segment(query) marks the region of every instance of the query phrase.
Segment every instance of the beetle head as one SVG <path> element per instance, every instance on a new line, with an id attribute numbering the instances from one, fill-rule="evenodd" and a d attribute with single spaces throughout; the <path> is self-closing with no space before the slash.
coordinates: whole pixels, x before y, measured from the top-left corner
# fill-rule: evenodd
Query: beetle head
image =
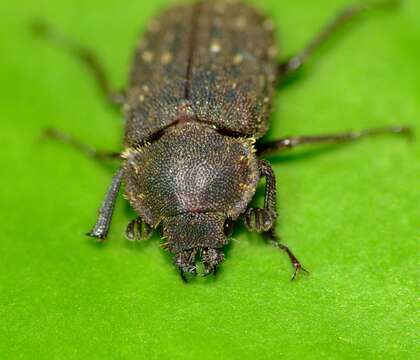
<path id="1" fill-rule="evenodd" d="M 167 241 L 166 248 L 175 254 L 174 263 L 183 273 L 187 273 L 196 274 L 196 256 L 201 256 L 204 267 L 204 275 L 215 272 L 217 267 L 224 259 L 223 252 L 219 249 L 228 242 L 225 232 L 226 217 L 222 214 L 212 213 L 186 213 L 166 219 L 163 223 L 163 234 Z"/>

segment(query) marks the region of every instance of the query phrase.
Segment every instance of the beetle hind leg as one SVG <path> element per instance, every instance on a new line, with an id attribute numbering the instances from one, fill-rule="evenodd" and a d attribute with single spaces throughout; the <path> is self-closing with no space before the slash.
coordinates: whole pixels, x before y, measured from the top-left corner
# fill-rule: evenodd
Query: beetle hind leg
<path id="1" fill-rule="evenodd" d="M 30 29 L 34 35 L 46 40 L 52 44 L 66 51 L 75 57 L 79 61 L 86 66 L 91 73 L 96 82 L 101 93 L 107 101 L 113 105 L 117 104 L 120 105 L 124 103 L 125 99 L 125 94 L 121 91 L 113 91 L 111 88 L 110 83 L 103 66 L 94 52 L 90 49 L 65 36 L 51 28 L 46 21 L 35 19 L 30 24 Z"/>
<path id="2" fill-rule="evenodd" d="M 286 77 L 298 71 L 311 57 L 314 53 L 338 31 L 354 19 L 366 11 L 380 7 L 399 5 L 400 0 L 378 0 L 376 1 L 369 1 L 366 3 L 358 3 L 350 5 L 341 10 L 330 22 L 321 29 L 313 39 L 309 42 L 307 46 L 298 53 L 285 61 L 279 64 L 278 70 L 279 76 L 279 80 L 282 80 Z"/>

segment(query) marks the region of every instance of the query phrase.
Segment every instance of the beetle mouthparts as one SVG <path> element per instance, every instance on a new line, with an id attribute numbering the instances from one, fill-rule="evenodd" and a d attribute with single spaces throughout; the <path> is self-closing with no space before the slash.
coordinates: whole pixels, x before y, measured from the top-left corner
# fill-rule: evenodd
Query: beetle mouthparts
<path id="1" fill-rule="evenodd" d="M 223 252 L 219 249 L 207 248 L 204 249 L 198 248 L 182 251 L 176 254 L 174 258 L 174 264 L 180 269 L 182 278 L 186 281 L 185 274 L 190 274 L 196 277 L 197 273 L 196 259 L 197 253 L 200 253 L 204 268 L 202 276 L 205 276 L 216 273 L 218 265 L 224 260 L 224 256 Z"/>
<path id="2" fill-rule="evenodd" d="M 224 254 L 220 249 L 216 249 L 211 248 L 207 249 L 204 249 L 202 253 L 202 259 L 204 267 L 204 276 L 206 276 L 212 273 L 215 274 L 217 270 L 218 265 L 222 262 L 224 261 Z"/>

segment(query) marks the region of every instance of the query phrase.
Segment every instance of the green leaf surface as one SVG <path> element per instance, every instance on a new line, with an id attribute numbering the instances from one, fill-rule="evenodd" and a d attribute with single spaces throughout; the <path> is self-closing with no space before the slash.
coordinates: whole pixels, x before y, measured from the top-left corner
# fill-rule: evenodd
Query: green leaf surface
<path id="1" fill-rule="evenodd" d="M 133 50 L 150 17 L 169 3 L 162 1 L 59 0 L 0 2 L 0 141 L 1 145 L 0 208 L 0 359 L 382 359 L 419 359 L 417 303 L 420 214 L 420 141 L 409 142 L 398 136 L 385 136 L 323 151 L 301 149 L 271 159 L 277 176 L 279 221 L 276 229 L 312 274 L 291 282 L 292 269 L 286 257 L 240 226 L 226 252 L 228 256 L 217 277 L 199 278 L 184 285 L 157 235 L 144 244 L 129 244 L 122 235 L 126 224 L 134 215 L 123 199 L 119 200 L 108 241 L 99 247 L 85 237 L 111 178 L 112 168 L 98 165 L 67 146 L 53 141 L 38 141 L 41 131 L 49 125 L 67 131 L 97 148 L 120 150 L 123 127 L 122 117 L 103 102 L 87 71 L 68 55 L 31 36 L 26 27 L 31 18 L 45 18 L 64 33 L 95 49 L 103 60 L 114 85 L 124 87 Z M 375 10 L 346 26 L 313 56 L 300 76 L 279 91 L 268 137 L 331 132 L 400 123 L 408 124 L 418 131 L 420 118 L 420 1 L 408 0 L 399 9 Z M 279 44 L 284 58 L 299 50 L 348 0 L 267 0 L 254 2 L 278 23 Z"/>

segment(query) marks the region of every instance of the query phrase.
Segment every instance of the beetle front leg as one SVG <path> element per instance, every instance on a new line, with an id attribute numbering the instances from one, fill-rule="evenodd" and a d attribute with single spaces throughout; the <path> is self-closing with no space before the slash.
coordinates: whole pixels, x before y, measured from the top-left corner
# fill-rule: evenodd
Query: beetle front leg
<path id="1" fill-rule="evenodd" d="M 126 237 L 129 241 L 133 241 L 137 240 L 139 241 L 146 240 L 151 236 L 152 232 L 152 228 L 139 217 L 133 220 L 127 225 L 125 235 L 126 233 Z"/>
<path id="2" fill-rule="evenodd" d="M 123 169 L 120 169 L 115 175 L 105 197 L 105 198 L 100 208 L 98 218 L 93 228 L 87 235 L 99 239 L 100 242 L 105 238 L 109 230 L 116 201 L 120 187 L 122 182 L 123 174 Z"/>
<path id="3" fill-rule="evenodd" d="M 333 35 L 345 25 L 365 11 L 383 6 L 398 4 L 399 0 L 378 0 L 367 4 L 363 3 L 355 4 L 346 7 L 321 30 L 309 43 L 304 49 L 284 62 L 279 64 L 279 71 L 278 71 L 280 80 L 294 73 L 300 69 L 314 53 L 318 49 Z"/>
<path id="4" fill-rule="evenodd" d="M 265 233 L 264 232 L 264 236 L 269 240 L 271 244 L 280 250 L 285 252 L 288 256 L 295 270 L 291 280 L 294 280 L 299 273 L 302 272 L 309 274 L 309 272 L 302 266 L 300 262 L 290 249 L 285 245 L 281 243 L 277 235 L 276 234 L 274 229 L 272 229 Z"/>
<path id="5" fill-rule="evenodd" d="M 409 127 L 401 126 L 389 126 L 380 128 L 368 129 L 357 131 L 351 131 L 333 134 L 328 134 L 304 136 L 289 137 L 257 145 L 257 153 L 260 155 L 267 155 L 274 152 L 279 152 L 297 147 L 297 146 L 313 144 L 335 144 L 351 142 L 357 140 L 367 137 L 370 137 L 385 134 L 396 134 L 411 135 L 411 130 Z"/>
<path id="6" fill-rule="evenodd" d="M 265 232 L 271 229 L 273 226 L 277 216 L 276 211 L 276 184 L 275 175 L 269 163 L 264 160 L 259 160 L 259 167 L 260 175 L 266 177 L 266 184 L 264 204 L 264 208 L 249 208 L 245 213 L 243 217 L 246 226 L 251 230 L 259 232 Z"/>

